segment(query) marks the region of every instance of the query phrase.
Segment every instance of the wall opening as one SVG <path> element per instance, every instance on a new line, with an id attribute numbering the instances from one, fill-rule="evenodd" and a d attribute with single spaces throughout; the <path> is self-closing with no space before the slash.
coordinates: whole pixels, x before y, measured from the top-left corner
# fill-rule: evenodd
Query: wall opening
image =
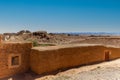
<path id="1" fill-rule="evenodd" d="M 105 56 L 105 61 L 109 61 L 110 60 L 110 56 L 111 52 L 108 50 L 107 50 L 104 52 Z"/>
<path id="2" fill-rule="evenodd" d="M 11 68 L 15 68 L 20 66 L 21 64 L 21 54 L 10 54 L 8 60 L 8 67 Z"/>
<path id="3" fill-rule="evenodd" d="M 19 65 L 19 56 L 13 56 L 11 60 L 12 61 L 11 64 L 12 66 L 17 65 Z"/>

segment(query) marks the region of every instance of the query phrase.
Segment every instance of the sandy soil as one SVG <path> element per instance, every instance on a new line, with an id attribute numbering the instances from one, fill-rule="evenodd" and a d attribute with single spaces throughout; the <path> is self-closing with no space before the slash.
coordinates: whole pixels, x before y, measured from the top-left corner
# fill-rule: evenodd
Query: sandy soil
<path id="1" fill-rule="evenodd" d="M 7 78 L 1 79 L 0 80 L 120 80 L 120 59 L 116 59 L 118 60 L 108 61 L 110 62 L 105 62 L 97 64 L 84 66 L 77 68 L 70 69 L 62 72 L 60 72 L 55 75 L 51 75 L 43 76 L 30 73 L 27 73 L 15 75 Z"/>

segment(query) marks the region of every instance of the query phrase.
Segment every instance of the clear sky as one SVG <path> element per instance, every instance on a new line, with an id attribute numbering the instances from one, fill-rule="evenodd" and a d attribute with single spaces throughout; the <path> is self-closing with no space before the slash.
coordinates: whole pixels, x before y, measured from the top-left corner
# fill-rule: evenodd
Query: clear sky
<path id="1" fill-rule="evenodd" d="M 45 30 L 49 32 L 120 32 L 120 0 L 0 0 L 0 33 L 5 32 L 14 32 L 25 29 L 32 31 L 43 30 Z"/>

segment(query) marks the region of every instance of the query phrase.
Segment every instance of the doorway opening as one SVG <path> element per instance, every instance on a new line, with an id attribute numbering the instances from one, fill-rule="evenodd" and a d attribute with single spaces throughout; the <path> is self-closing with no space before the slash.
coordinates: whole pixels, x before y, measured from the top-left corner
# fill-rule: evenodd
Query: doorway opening
<path id="1" fill-rule="evenodd" d="M 107 49 L 104 53 L 105 57 L 105 61 L 109 61 L 110 60 L 110 56 L 111 52 L 108 50 Z"/>

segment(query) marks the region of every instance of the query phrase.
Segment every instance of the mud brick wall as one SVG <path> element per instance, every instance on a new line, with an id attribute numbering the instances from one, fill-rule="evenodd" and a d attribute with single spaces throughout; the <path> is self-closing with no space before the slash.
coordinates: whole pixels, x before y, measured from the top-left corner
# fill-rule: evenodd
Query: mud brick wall
<path id="1" fill-rule="evenodd" d="M 31 70 L 35 72 L 36 73 L 40 74 L 49 72 L 59 70 L 57 69 L 62 69 L 70 67 L 72 67 L 80 65 L 88 64 L 104 61 L 105 56 L 104 55 L 104 50 L 108 49 L 107 48 L 103 46 L 85 46 L 87 47 L 83 46 L 85 47 L 76 47 L 64 48 L 52 50 L 48 50 L 42 51 L 34 49 L 31 50 L 30 58 L 30 62 Z"/>
<path id="2" fill-rule="evenodd" d="M 115 48 L 109 47 L 105 50 L 109 50 L 110 54 L 109 56 L 110 60 L 111 60 L 115 59 L 120 58 L 120 48 Z"/>
<path id="3" fill-rule="evenodd" d="M 109 60 L 116 59 L 116 58 L 120 58 L 120 48 L 108 47 L 100 45 L 90 46 L 80 46 L 68 47 L 56 48 L 57 46 L 53 48 L 49 47 L 47 50 L 47 47 L 44 47 L 45 49 L 31 49 L 32 47 L 32 43 L 1 43 L 0 46 L 0 78 L 11 76 L 15 74 L 22 73 L 23 73 L 29 70 L 30 69 L 36 73 L 40 74 L 55 71 L 59 69 L 63 69 L 77 66 L 89 64 L 105 61 L 105 52 L 106 50 L 109 51 Z M 11 55 L 20 55 L 20 65 L 16 67 L 12 67 L 12 69 L 9 64 L 10 64 L 11 61 L 10 60 Z"/>
<path id="4" fill-rule="evenodd" d="M 15 74 L 24 72 L 28 70 L 30 66 L 29 65 L 29 55 L 31 50 L 32 44 L 30 43 L 3 43 L 1 44 L 0 45 L 0 78 L 7 77 Z M 20 60 L 21 64 L 18 66 L 20 67 L 10 68 L 9 67 L 9 58 L 11 54 L 16 55 L 16 54 L 20 54 L 21 56 L 21 62 Z"/>

